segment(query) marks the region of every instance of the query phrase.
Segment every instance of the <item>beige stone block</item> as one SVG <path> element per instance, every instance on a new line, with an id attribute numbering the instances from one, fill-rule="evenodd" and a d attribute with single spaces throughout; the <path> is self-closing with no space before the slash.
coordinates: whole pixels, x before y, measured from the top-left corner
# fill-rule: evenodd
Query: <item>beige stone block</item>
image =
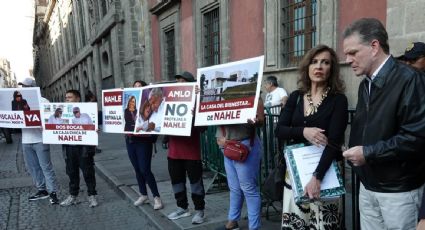
<path id="1" fill-rule="evenodd" d="M 425 4 L 425 0 L 420 0 L 422 1 L 416 1 L 406 4 L 406 23 L 407 21 L 405 30 L 406 34 L 422 32 L 425 31 Z"/>
<path id="2" fill-rule="evenodd" d="M 402 36 L 404 33 L 405 19 L 406 21 L 405 14 L 405 8 L 400 6 L 401 7 L 387 9 L 387 18 L 386 27 L 388 34 L 389 37 L 393 37 Z"/>

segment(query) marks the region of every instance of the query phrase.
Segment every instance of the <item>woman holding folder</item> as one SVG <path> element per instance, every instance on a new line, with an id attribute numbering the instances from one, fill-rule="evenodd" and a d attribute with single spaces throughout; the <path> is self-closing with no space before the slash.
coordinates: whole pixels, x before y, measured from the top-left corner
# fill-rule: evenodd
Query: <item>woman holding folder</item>
<path id="1" fill-rule="evenodd" d="M 292 144 L 301 143 L 308 143 L 318 146 L 325 146 L 324 150 L 317 167 L 304 189 L 306 194 L 313 202 L 298 205 L 294 201 L 293 194 L 289 186 L 285 186 L 284 190 L 282 224 L 282 229 L 339 229 L 340 215 L 340 201 L 320 201 L 320 189 L 322 180 L 334 160 L 341 162 L 342 158 L 341 146 L 344 142 L 344 134 L 348 119 L 348 107 L 347 98 L 343 93 L 345 88 L 344 83 L 340 76 L 338 59 L 334 50 L 325 45 L 318 45 L 307 52 L 300 64 L 298 85 L 299 89 L 290 94 L 289 98 L 281 113 L 275 133 L 278 138 Z M 287 184 L 291 184 L 288 171 L 286 173 L 285 180 Z"/>

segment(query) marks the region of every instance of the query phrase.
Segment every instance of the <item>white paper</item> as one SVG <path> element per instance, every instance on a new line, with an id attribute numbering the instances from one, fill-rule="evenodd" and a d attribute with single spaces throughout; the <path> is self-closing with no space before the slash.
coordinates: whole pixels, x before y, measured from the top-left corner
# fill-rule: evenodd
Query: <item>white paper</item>
<path id="1" fill-rule="evenodd" d="M 314 146 L 308 146 L 304 147 L 298 148 L 292 150 L 293 155 L 297 168 L 302 186 L 304 188 L 310 180 L 314 171 L 316 169 L 321 157 L 322 153 L 324 149 L 324 146 L 320 147 Z M 335 171 L 334 167 L 330 167 L 326 173 L 321 183 L 321 190 L 329 189 L 341 186 L 337 177 L 336 171 Z"/>

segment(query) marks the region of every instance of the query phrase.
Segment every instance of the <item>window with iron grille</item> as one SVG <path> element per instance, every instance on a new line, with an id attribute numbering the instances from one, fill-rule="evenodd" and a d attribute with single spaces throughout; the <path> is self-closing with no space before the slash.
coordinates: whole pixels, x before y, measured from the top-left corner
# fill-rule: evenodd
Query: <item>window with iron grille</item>
<path id="1" fill-rule="evenodd" d="M 282 45 L 283 67 L 289 67 L 296 66 L 307 51 L 316 45 L 317 39 L 316 40 L 317 32 L 316 28 L 317 4 L 317 0 L 282 0 L 282 34 L 281 38 Z"/>
<path id="2" fill-rule="evenodd" d="M 170 80 L 173 80 L 176 73 L 175 53 L 175 33 L 174 28 L 170 29 L 165 32 L 165 48 L 166 68 L 166 78 Z"/>
<path id="3" fill-rule="evenodd" d="M 203 66 L 210 66 L 215 65 L 220 63 L 220 37 L 219 12 L 219 8 L 216 8 L 203 14 Z"/>

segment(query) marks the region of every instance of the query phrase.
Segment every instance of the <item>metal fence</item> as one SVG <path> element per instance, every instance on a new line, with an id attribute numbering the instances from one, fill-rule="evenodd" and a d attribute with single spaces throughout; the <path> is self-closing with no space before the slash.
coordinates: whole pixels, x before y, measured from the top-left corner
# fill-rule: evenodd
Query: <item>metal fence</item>
<path id="1" fill-rule="evenodd" d="M 259 181 L 260 186 L 264 180 L 275 166 L 273 158 L 278 151 L 278 145 L 277 141 L 274 137 L 274 127 L 276 126 L 279 114 L 273 114 L 268 107 L 265 110 L 265 122 L 262 127 L 257 129 L 257 134 L 262 141 L 262 145 L 263 151 L 260 174 Z M 224 167 L 224 160 L 223 155 L 220 150 L 216 142 L 215 136 L 217 127 L 215 126 L 210 126 L 201 136 L 201 148 L 202 160 L 205 167 L 219 175 L 225 177 L 226 175 Z"/>
<path id="2" fill-rule="evenodd" d="M 275 167 L 274 156 L 279 153 L 279 145 L 278 141 L 274 136 L 274 130 L 278 122 L 280 111 L 280 107 L 273 107 L 269 108 L 265 108 L 265 121 L 263 126 L 257 129 L 257 133 L 262 141 L 262 158 L 259 179 L 259 183 L 260 187 L 269 174 Z M 201 147 L 202 159 L 204 166 L 215 173 L 215 178 L 225 178 L 226 174 L 224 166 L 224 160 L 223 155 L 217 145 L 215 135 L 217 126 L 210 126 L 201 136 Z M 353 229 L 360 229 L 359 221 L 358 202 L 359 180 L 349 167 L 344 165 L 343 175 L 345 179 L 344 182 L 348 191 L 350 191 L 351 199 L 347 200 L 345 195 L 343 198 L 343 211 L 342 226 L 348 227 L 346 221 L 347 217 L 346 212 L 348 212 L 348 216 L 352 216 L 348 224 Z M 356 110 L 350 109 L 349 112 L 349 123 L 350 125 Z M 348 178 L 345 176 L 352 174 Z M 206 187 L 208 191 L 210 186 Z"/>

